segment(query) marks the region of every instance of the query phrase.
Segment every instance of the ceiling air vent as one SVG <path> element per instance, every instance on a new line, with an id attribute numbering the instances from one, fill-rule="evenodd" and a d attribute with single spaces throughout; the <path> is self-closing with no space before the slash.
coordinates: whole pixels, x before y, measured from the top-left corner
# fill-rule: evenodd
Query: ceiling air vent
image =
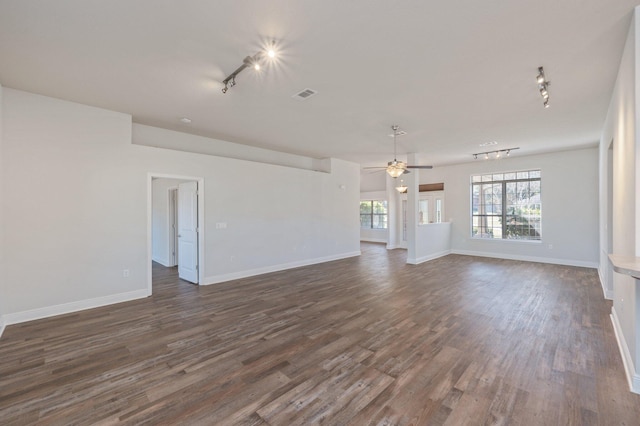
<path id="1" fill-rule="evenodd" d="M 317 91 L 314 90 L 309 88 L 305 88 L 305 89 L 293 95 L 292 98 L 293 98 L 300 101 L 305 100 L 317 94 Z"/>

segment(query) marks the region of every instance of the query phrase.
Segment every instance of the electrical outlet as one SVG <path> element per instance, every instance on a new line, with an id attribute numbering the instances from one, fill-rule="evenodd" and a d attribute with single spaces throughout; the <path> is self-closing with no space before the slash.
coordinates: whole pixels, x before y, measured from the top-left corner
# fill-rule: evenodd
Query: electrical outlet
<path id="1" fill-rule="evenodd" d="M 123 272 L 123 277 L 129 277 L 130 273 L 129 269 L 124 269 Z"/>

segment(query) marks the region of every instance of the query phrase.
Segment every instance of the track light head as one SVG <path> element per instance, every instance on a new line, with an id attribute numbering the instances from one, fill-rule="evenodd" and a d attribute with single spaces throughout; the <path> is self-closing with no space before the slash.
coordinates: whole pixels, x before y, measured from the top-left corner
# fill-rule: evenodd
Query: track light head
<path id="1" fill-rule="evenodd" d="M 497 159 L 503 158 L 504 154 L 506 154 L 506 157 L 509 157 L 512 150 L 516 150 L 520 148 L 518 147 L 514 147 L 512 148 L 508 148 L 491 151 L 476 153 L 472 154 L 475 161 L 476 160 L 477 160 L 479 156 L 483 156 L 485 160 L 488 160 L 492 157 L 490 156 L 494 155 L 496 160 Z"/>
<path id="2" fill-rule="evenodd" d="M 544 70 L 541 65 L 538 69 L 538 74 L 536 77 L 536 81 L 541 95 L 544 101 L 544 108 L 548 108 L 549 103 L 549 98 L 548 87 L 551 83 L 545 78 Z"/>
<path id="3" fill-rule="evenodd" d="M 258 72 L 261 68 L 261 61 L 267 57 L 272 59 L 276 57 L 277 55 L 275 48 L 275 42 L 272 42 L 269 47 L 256 53 L 254 56 L 246 56 L 240 66 L 223 80 L 224 88 L 221 92 L 226 93 L 228 89 L 236 85 L 235 78 L 240 73 L 246 68 L 251 67 Z"/>

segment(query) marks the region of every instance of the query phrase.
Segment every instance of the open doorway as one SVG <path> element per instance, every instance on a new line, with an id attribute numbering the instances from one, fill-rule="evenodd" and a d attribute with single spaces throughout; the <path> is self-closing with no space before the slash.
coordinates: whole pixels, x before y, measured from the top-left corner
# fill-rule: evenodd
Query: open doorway
<path id="1" fill-rule="evenodd" d="M 152 294 L 153 262 L 166 268 L 176 268 L 180 279 L 195 284 L 199 284 L 203 282 L 204 225 L 204 179 L 197 177 L 193 177 L 150 173 L 148 180 L 148 291 Z"/>

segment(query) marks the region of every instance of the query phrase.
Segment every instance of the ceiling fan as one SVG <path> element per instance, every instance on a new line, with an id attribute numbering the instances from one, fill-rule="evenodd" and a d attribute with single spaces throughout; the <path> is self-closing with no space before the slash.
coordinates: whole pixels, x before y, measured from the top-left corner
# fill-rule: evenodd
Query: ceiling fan
<path id="1" fill-rule="evenodd" d="M 432 169 L 434 166 L 423 166 L 417 165 L 413 166 L 406 163 L 402 161 L 398 161 L 396 157 L 396 151 L 397 147 L 396 142 L 396 138 L 399 133 L 399 125 L 392 125 L 394 144 L 394 160 L 389 162 L 386 167 L 367 167 L 364 169 L 386 169 L 387 172 L 391 177 L 396 178 L 404 174 L 410 173 L 409 169 Z"/>

